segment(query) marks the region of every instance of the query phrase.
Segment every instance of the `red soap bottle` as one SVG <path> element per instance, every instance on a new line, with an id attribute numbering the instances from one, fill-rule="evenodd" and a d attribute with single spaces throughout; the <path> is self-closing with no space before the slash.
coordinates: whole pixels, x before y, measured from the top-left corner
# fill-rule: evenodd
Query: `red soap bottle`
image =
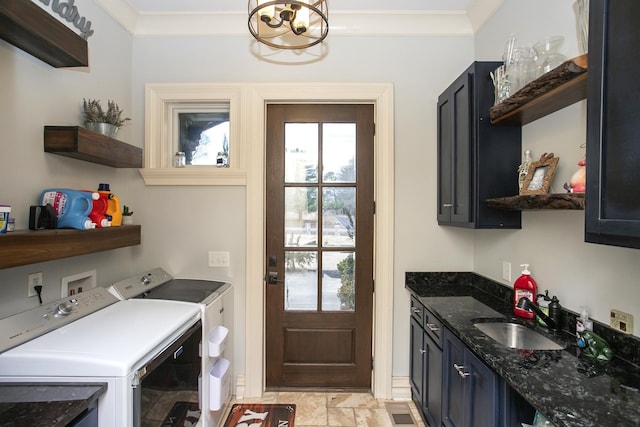
<path id="1" fill-rule="evenodd" d="M 513 311 L 515 315 L 519 317 L 531 319 L 535 318 L 535 312 L 518 308 L 517 303 L 521 298 L 526 297 L 534 304 L 536 303 L 537 293 L 537 285 L 533 278 L 532 278 L 528 269 L 529 265 L 527 264 L 522 264 L 523 270 L 521 275 L 514 281 L 514 306 Z"/>

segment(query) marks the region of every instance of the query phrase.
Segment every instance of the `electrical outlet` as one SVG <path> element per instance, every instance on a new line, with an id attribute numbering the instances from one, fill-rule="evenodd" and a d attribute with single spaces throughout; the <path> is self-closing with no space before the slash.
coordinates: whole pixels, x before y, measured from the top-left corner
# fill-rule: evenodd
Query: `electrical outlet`
<path id="1" fill-rule="evenodd" d="M 502 261 L 502 278 L 507 281 L 511 283 L 511 263 L 507 261 Z"/>
<path id="2" fill-rule="evenodd" d="M 633 315 L 629 314 L 616 309 L 611 309 L 610 314 L 610 326 L 615 329 L 622 332 L 629 334 L 633 334 Z"/>
<path id="3" fill-rule="evenodd" d="M 36 273 L 32 273 L 28 275 L 28 297 L 33 297 L 37 295 L 37 291 L 36 293 L 34 286 L 42 286 L 43 284 L 43 274 L 42 272 L 38 272 Z"/>
<path id="4" fill-rule="evenodd" d="M 208 254 L 208 267 L 230 267 L 230 256 L 229 252 L 209 251 Z"/>

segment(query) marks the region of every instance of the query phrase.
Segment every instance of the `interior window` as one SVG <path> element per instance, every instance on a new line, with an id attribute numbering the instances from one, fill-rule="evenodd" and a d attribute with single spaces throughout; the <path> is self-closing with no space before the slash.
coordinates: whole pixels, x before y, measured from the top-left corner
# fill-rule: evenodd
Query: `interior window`
<path id="1" fill-rule="evenodd" d="M 194 112 L 178 112 L 178 126 L 179 130 L 177 151 L 185 152 L 186 165 L 214 165 L 220 167 L 228 167 L 229 163 L 229 110 L 228 106 L 220 106 L 220 111 Z"/>

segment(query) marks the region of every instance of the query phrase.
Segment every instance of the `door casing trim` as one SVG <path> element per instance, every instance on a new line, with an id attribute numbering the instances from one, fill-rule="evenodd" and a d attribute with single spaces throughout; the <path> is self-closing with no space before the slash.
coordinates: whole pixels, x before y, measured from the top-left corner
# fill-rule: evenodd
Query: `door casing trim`
<path id="1" fill-rule="evenodd" d="M 261 397 L 264 390 L 265 355 L 264 336 L 265 317 L 264 304 L 265 238 L 265 156 L 266 104 L 271 103 L 365 103 L 374 105 L 376 130 L 374 164 L 376 213 L 374 221 L 374 271 L 375 287 L 373 315 L 373 350 L 374 362 L 372 382 L 372 392 L 376 398 L 392 398 L 392 367 L 394 233 L 394 143 L 393 86 L 389 83 L 266 83 L 250 85 L 249 90 L 243 92 L 241 117 L 249 122 L 241 126 L 241 140 L 249 143 L 245 152 L 247 156 L 246 217 L 246 253 L 245 326 L 245 369 L 243 389 L 237 384 L 236 395 L 246 397 Z"/>

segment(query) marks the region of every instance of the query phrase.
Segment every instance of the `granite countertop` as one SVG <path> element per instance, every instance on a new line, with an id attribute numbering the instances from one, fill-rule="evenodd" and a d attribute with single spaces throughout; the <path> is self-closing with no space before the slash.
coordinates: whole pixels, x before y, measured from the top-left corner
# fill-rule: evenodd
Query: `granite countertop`
<path id="1" fill-rule="evenodd" d="M 534 322 L 516 318 L 518 322 L 525 323 L 556 341 L 568 345 L 565 350 L 551 350 L 539 351 L 511 349 L 498 343 L 484 334 L 472 324 L 477 319 L 513 319 L 511 300 L 512 289 L 471 273 L 406 273 L 406 287 L 483 361 L 503 378 L 517 392 L 558 427 L 640 426 L 640 370 L 637 365 L 615 358 L 610 362 L 599 362 L 581 355 L 572 331 L 566 329 L 553 333 L 538 326 Z"/>
<path id="2" fill-rule="evenodd" d="M 0 383 L 0 426 L 7 427 L 38 426 L 65 426 L 95 402 L 107 389 L 107 383 Z"/>

